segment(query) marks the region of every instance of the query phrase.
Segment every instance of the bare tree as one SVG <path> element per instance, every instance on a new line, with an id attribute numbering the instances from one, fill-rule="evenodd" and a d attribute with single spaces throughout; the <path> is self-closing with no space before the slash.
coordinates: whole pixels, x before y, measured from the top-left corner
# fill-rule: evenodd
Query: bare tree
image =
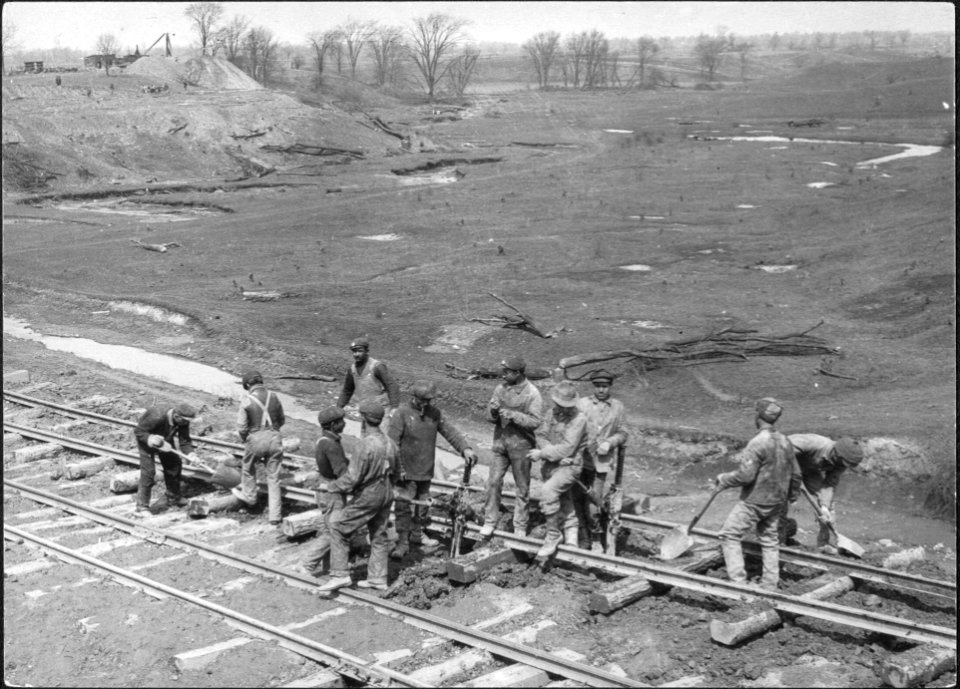
<path id="1" fill-rule="evenodd" d="M 462 97 L 471 80 L 475 75 L 480 52 L 476 48 L 468 46 L 464 48 L 462 53 L 451 60 L 446 75 L 452 94 L 456 97 Z"/>
<path id="2" fill-rule="evenodd" d="M 901 47 L 905 47 L 910 38 L 911 34 L 910 30 L 902 30 L 895 32 L 900 42 Z"/>
<path id="3" fill-rule="evenodd" d="M 314 51 L 315 66 L 317 70 L 317 86 L 322 85 L 326 58 L 327 54 L 331 51 L 331 47 L 340 43 L 341 39 L 339 29 L 334 29 L 323 32 L 314 32 L 308 35 L 308 40 Z"/>
<path id="4" fill-rule="evenodd" d="M 572 34 L 567 37 L 565 41 L 566 54 L 570 79 L 572 83 L 573 88 L 579 88 L 582 69 L 585 58 L 586 45 L 588 39 L 588 35 L 585 31 L 578 34 Z"/>
<path id="5" fill-rule="evenodd" d="M 245 36 L 244 44 L 248 65 L 248 74 L 260 83 L 266 85 L 269 81 L 274 68 L 278 49 L 278 45 L 271 31 L 263 27 L 258 27 L 250 30 Z"/>
<path id="6" fill-rule="evenodd" d="M 607 60 L 609 52 L 609 41 L 602 32 L 595 29 L 586 34 L 586 41 L 584 45 L 584 71 L 583 88 L 594 88 L 606 85 L 607 81 Z"/>
<path id="7" fill-rule="evenodd" d="M 401 28 L 393 26 L 378 26 L 370 42 L 374 64 L 376 85 L 382 86 L 389 82 L 391 83 L 395 80 L 397 67 L 403 48 L 403 32 Z"/>
<path id="8" fill-rule="evenodd" d="M 415 18 L 409 30 L 410 38 L 410 54 L 422 78 L 422 84 L 430 101 L 434 98 L 437 84 L 449 68 L 451 62 L 443 60 L 462 38 L 462 30 L 467 22 L 441 13 L 433 13 L 425 17 Z"/>
<path id="9" fill-rule="evenodd" d="M 781 38 L 780 34 L 775 32 L 770 37 L 768 41 L 768 46 L 771 51 L 777 51 L 781 42 Z"/>
<path id="10" fill-rule="evenodd" d="M 538 87 L 542 89 L 547 87 L 549 83 L 550 69 L 556 56 L 560 40 L 560 33 L 552 32 L 541 32 L 522 45 L 533 63 L 538 82 Z"/>
<path id="11" fill-rule="evenodd" d="M 741 41 L 734 46 L 734 51 L 739 54 L 740 74 L 741 81 L 744 81 L 748 63 L 748 55 L 753 49 L 753 44 L 745 41 Z"/>
<path id="12" fill-rule="evenodd" d="M 340 28 L 346 50 L 348 60 L 350 68 L 350 77 L 356 79 L 356 68 L 359 57 L 364 47 L 371 39 L 376 29 L 376 25 L 372 22 L 366 21 L 351 20 L 350 20 Z"/>
<path id="13" fill-rule="evenodd" d="M 659 46 L 656 40 L 649 36 L 645 36 L 637 39 L 637 47 L 638 61 L 637 70 L 639 77 L 639 86 L 642 88 L 646 83 L 646 67 L 649 61 L 659 50 Z"/>
<path id="14" fill-rule="evenodd" d="M 0 43 L 0 72 L 5 72 L 5 63 L 8 53 L 16 50 L 18 46 L 15 40 L 17 31 L 17 27 L 13 22 L 4 21 L 2 24 L 2 43 Z"/>
<path id="15" fill-rule="evenodd" d="M 242 63 L 243 51 L 243 38 L 250 24 L 249 19 L 241 15 L 236 15 L 223 27 L 216 31 L 211 40 L 211 52 L 215 55 L 222 49 L 225 59 L 238 66 Z"/>
<path id="16" fill-rule="evenodd" d="M 187 6 L 184 13 L 194 24 L 199 38 L 201 55 L 207 55 L 211 40 L 215 32 L 214 27 L 222 16 L 224 11 L 223 4 L 216 2 L 197 2 Z"/>
<path id="17" fill-rule="evenodd" d="M 723 53 L 727 46 L 727 41 L 726 37 L 722 35 L 714 37 L 702 34 L 697 39 L 694 48 L 695 55 L 702 74 L 706 77 L 708 81 L 712 81 L 716 72 L 722 61 Z"/>
<path id="18" fill-rule="evenodd" d="M 95 46 L 95 53 L 99 55 L 105 56 L 102 63 L 105 70 L 105 74 L 109 76 L 109 70 L 112 65 L 112 57 L 108 56 L 115 56 L 119 49 L 119 43 L 113 34 L 106 33 L 98 36 Z"/>

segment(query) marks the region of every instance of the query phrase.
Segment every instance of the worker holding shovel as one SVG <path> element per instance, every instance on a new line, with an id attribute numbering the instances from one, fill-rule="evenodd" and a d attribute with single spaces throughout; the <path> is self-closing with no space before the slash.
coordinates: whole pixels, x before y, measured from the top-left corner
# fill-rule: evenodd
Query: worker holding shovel
<path id="1" fill-rule="evenodd" d="M 283 453 L 283 444 L 280 429 L 286 422 L 282 405 L 275 393 L 266 389 L 260 372 L 253 370 L 243 374 L 241 383 L 246 394 L 240 403 L 237 415 L 237 432 L 246 445 L 242 463 L 240 487 L 232 489 L 233 494 L 248 505 L 255 506 L 258 501 L 257 478 L 257 465 L 263 464 L 265 468 L 268 496 L 269 523 L 275 526 L 280 524 L 282 514 L 280 476 Z"/>
<path id="2" fill-rule="evenodd" d="M 189 430 L 190 423 L 199 420 L 198 410 L 185 402 L 172 408 L 154 407 L 146 410 L 139 420 L 134 432 L 140 456 L 140 479 L 134 516 L 139 518 L 148 515 L 153 484 L 155 483 L 156 459 L 160 460 L 163 469 L 167 506 L 185 507 L 188 501 L 182 497 L 180 481 L 182 470 L 181 454 L 195 458 L 193 444 Z M 170 446 L 171 451 L 163 450 Z M 178 447 L 179 453 L 172 450 Z"/>
<path id="3" fill-rule="evenodd" d="M 740 500 L 731 511 L 719 532 L 728 577 L 735 583 L 747 582 L 741 541 L 746 532 L 755 526 L 762 553 L 762 575 L 759 586 L 767 590 L 776 590 L 779 580 L 779 551 L 778 524 L 783 504 L 796 492 L 800 490 L 801 475 L 792 446 L 785 435 L 775 430 L 774 425 L 782 413 L 782 406 L 774 398 L 762 398 L 755 403 L 755 424 L 759 431 L 742 452 L 738 470 L 717 475 L 716 487 L 722 489 L 741 486 Z"/>

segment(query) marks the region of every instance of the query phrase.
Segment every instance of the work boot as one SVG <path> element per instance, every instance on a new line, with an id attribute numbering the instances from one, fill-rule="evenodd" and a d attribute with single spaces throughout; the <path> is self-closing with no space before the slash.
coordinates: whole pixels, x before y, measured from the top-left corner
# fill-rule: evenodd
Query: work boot
<path id="1" fill-rule="evenodd" d="M 485 522 L 482 526 L 479 533 L 480 537 L 485 539 L 492 537 L 495 529 L 495 525 L 491 522 Z"/>
<path id="2" fill-rule="evenodd" d="M 150 516 L 151 514 L 148 506 L 137 505 L 132 515 L 133 518 L 138 519 L 143 519 Z"/>
<path id="3" fill-rule="evenodd" d="M 416 530 L 411 532 L 409 540 L 410 543 L 419 545 L 423 548 L 431 548 L 439 545 L 439 541 L 428 536 L 419 530 Z"/>
<path id="4" fill-rule="evenodd" d="M 383 591 L 388 589 L 388 583 L 375 582 L 365 579 L 358 582 L 357 585 L 358 588 L 369 589 L 373 589 Z"/>
<path id="5" fill-rule="evenodd" d="M 563 543 L 571 547 L 578 547 L 579 541 L 579 528 L 576 526 L 568 526 L 564 528 L 563 535 Z"/>
<path id="6" fill-rule="evenodd" d="M 732 582 L 739 583 L 745 583 L 747 579 L 745 568 L 741 543 L 737 540 L 722 540 L 721 545 L 728 577 Z"/>
<path id="7" fill-rule="evenodd" d="M 409 546 L 408 541 L 405 539 L 399 541 L 391 551 L 390 556 L 391 558 L 399 560 L 403 559 L 409 553 Z"/>
<path id="8" fill-rule="evenodd" d="M 604 553 L 604 549 L 602 543 L 598 540 L 593 540 L 591 544 L 591 549 L 590 547 L 591 552 L 600 554 Z"/>
<path id="9" fill-rule="evenodd" d="M 556 513 L 546 517 L 546 536 L 543 544 L 536 554 L 537 559 L 546 560 L 555 554 L 563 536 L 558 525 L 559 515 Z"/>
<path id="10" fill-rule="evenodd" d="M 346 587 L 351 585 L 352 581 L 349 575 L 345 576 L 337 577 L 332 576 L 324 583 L 318 586 L 316 590 L 319 595 L 330 595 L 340 588 Z"/>
<path id="11" fill-rule="evenodd" d="M 187 499 L 181 496 L 175 496 L 167 494 L 167 507 L 185 507 L 190 503 Z"/>

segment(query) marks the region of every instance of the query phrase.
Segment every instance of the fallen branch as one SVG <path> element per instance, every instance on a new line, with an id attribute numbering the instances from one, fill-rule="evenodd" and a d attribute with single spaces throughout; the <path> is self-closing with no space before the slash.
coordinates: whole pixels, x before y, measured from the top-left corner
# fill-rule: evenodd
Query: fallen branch
<path id="1" fill-rule="evenodd" d="M 275 152 L 300 154 L 317 156 L 340 155 L 347 155 L 359 159 L 364 159 L 364 153 L 361 151 L 323 146 L 296 143 L 288 146 L 268 145 L 260 146 L 261 150 Z"/>
<path id="2" fill-rule="evenodd" d="M 849 380 L 856 381 L 857 378 L 849 376 L 833 373 L 822 368 L 818 368 L 817 372 L 823 375 L 836 378 Z"/>
<path id="3" fill-rule="evenodd" d="M 145 243 L 142 242 L 138 239 L 131 239 L 130 241 L 144 249 L 161 253 L 166 253 L 169 248 L 178 247 L 182 246 L 177 242 L 171 242 L 159 244 Z"/>
<path id="4" fill-rule="evenodd" d="M 478 322 L 489 325 L 499 325 L 505 328 L 514 328 L 523 330 L 542 338 L 548 338 L 553 337 L 560 331 L 554 331 L 545 334 L 535 323 L 531 317 L 523 312 L 513 305 L 489 291 L 487 294 L 514 311 L 516 314 L 508 315 L 496 315 L 490 318 L 472 318 L 468 320 L 474 322 Z"/>
<path id="5" fill-rule="evenodd" d="M 174 134 L 184 129 L 188 126 L 188 122 L 184 124 L 177 127 L 169 129 L 167 133 L 170 134 Z"/>
<path id="6" fill-rule="evenodd" d="M 502 368 L 482 368 L 468 369 L 460 367 L 450 363 L 444 363 L 448 377 L 467 380 L 484 379 L 497 379 L 502 377 Z M 527 368 L 525 374 L 528 379 L 537 380 L 550 378 L 552 374 L 551 370 L 540 368 Z"/>
<path id="7" fill-rule="evenodd" d="M 232 139 L 239 140 L 245 140 L 259 137 L 264 135 L 268 132 L 262 130 L 260 131 L 256 131 L 246 135 L 232 134 L 230 135 Z"/>
<path id="8" fill-rule="evenodd" d="M 274 376 L 275 379 L 307 380 L 310 380 L 326 382 L 334 382 L 338 379 L 336 377 L 325 375 L 310 375 L 308 376 L 293 375 L 289 376 Z"/>

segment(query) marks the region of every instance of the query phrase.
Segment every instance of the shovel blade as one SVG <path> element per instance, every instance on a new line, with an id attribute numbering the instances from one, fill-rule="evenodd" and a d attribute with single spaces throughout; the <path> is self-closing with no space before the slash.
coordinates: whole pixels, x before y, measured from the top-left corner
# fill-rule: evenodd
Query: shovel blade
<path id="1" fill-rule="evenodd" d="M 854 541 L 838 533 L 837 534 L 837 547 L 839 551 L 845 552 L 856 558 L 861 559 L 865 553 L 865 549 Z"/>
<path id="2" fill-rule="evenodd" d="M 240 472 L 234 468 L 221 463 L 217 467 L 213 474 L 209 480 L 210 482 L 223 488 L 229 489 L 239 485 L 241 481 Z"/>
<path id="3" fill-rule="evenodd" d="M 684 525 L 676 527 L 669 533 L 664 538 L 661 543 L 660 550 L 660 558 L 663 560 L 672 560 L 684 554 L 694 543 L 693 539 L 688 533 L 688 527 Z"/>

